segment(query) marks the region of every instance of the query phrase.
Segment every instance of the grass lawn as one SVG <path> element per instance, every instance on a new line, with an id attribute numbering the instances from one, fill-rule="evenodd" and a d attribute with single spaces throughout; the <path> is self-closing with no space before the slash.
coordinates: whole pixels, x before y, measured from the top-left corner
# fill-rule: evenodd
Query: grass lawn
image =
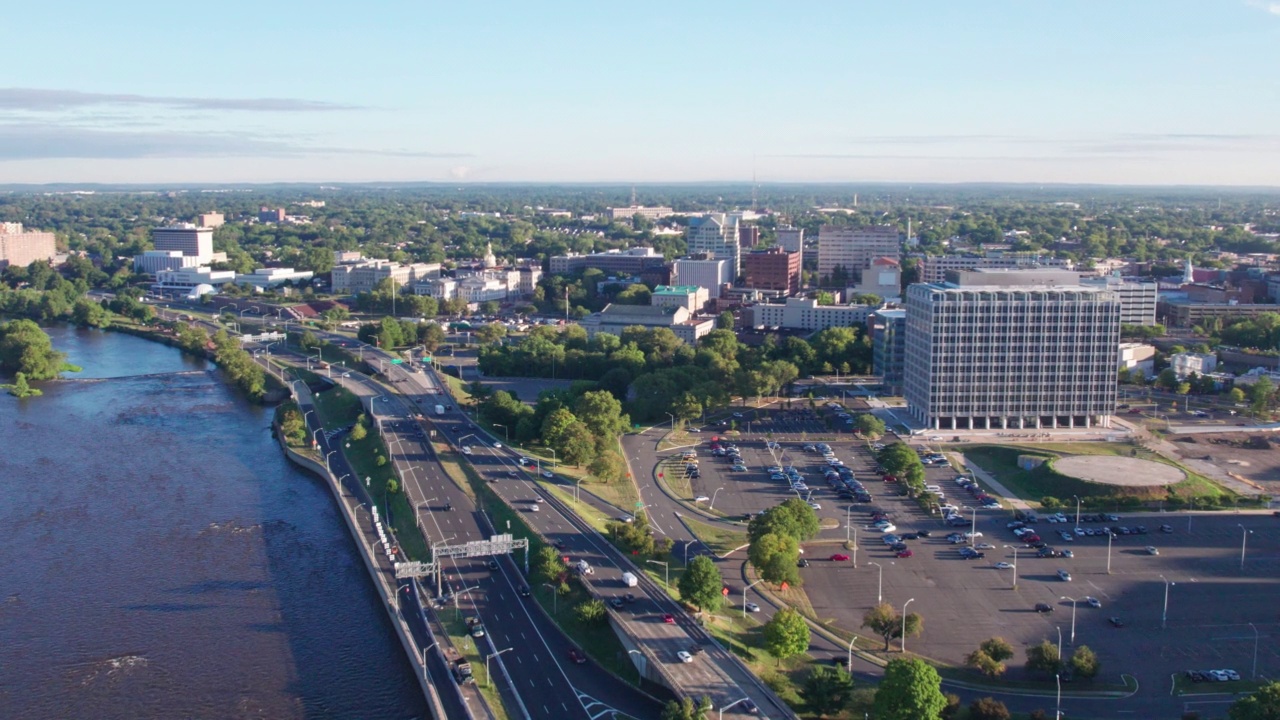
<path id="1" fill-rule="evenodd" d="M 565 485 L 546 481 L 538 478 L 537 484 L 544 491 L 555 496 L 598 532 L 607 537 L 606 524 L 614 519 L 585 503 L 575 503 L 573 490 Z"/>
<path id="2" fill-rule="evenodd" d="M 455 649 L 459 651 L 471 664 L 473 677 L 478 688 L 496 717 L 500 720 L 508 720 L 510 717 L 505 706 L 499 689 L 491 683 L 486 671 L 484 658 L 476 646 L 476 640 L 471 637 L 465 625 L 465 616 L 450 609 L 446 609 L 437 613 Z"/>
<path id="3" fill-rule="evenodd" d="M 662 474 L 661 480 L 677 495 L 691 501 L 694 496 L 690 481 L 685 475 L 684 467 L 685 463 L 680 457 L 675 456 L 662 459 L 657 468 L 657 472 Z"/>
<path id="4" fill-rule="evenodd" d="M 721 614 L 706 619 L 705 628 L 743 661 L 751 671 L 775 692 L 785 702 L 796 711 L 803 711 L 805 705 L 800 695 L 804 680 L 812 664 L 812 658 L 806 654 L 795 656 L 782 661 L 773 658 L 763 648 L 763 626 L 753 618 L 729 611 L 721 611 Z M 827 717 L 843 717 L 839 715 Z"/>
<path id="5" fill-rule="evenodd" d="M 628 477 L 616 482 L 604 483 L 595 478 L 583 467 L 576 467 L 556 462 L 549 451 L 540 446 L 512 445 L 527 457 L 542 461 L 543 469 L 552 468 L 555 473 L 568 479 L 571 485 L 578 481 L 582 480 L 581 491 L 588 492 L 606 502 L 628 512 L 632 510 L 639 501 L 639 496 L 632 478 Z M 503 435 L 491 430 L 497 438 Z M 618 448 L 619 455 L 622 455 L 621 448 Z"/>
<path id="6" fill-rule="evenodd" d="M 682 514 L 682 519 L 689 529 L 698 539 L 709 547 L 718 555 L 722 556 L 747 543 L 747 534 L 743 531 L 728 529 L 705 523 Z"/>
<path id="7" fill-rule="evenodd" d="M 1211 496 L 1227 499 L 1236 497 L 1210 480 L 1147 450 L 1114 444 L 1081 444 L 1014 447 L 981 445 L 964 448 L 964 455 L 978 466 L 994 475 L 997 480 L 1023 499 L 1033 503 L 1048 495 L 1061 499 L 1078 495 L 1085 500 L 1086 506 L 1109 507 L 1119 498 L 1135 498 L 1140 501 L 1153 502 L 1165 499 L 1170 493 L 1182 497 L 1198 497 Z M 1069 455 L 1117 455 L 1130 456 L 1134 450 L 1136 457 L 1177 467 L 1186 473 L 1186 479 L 1168 488 L 1125 488 L 1092 483 L 1056 472 L 1049 463 L 1028 471 L 1017 466 L 1018 455 L 1038 455 L 1053 459 Z"/>
<path id="8" fill-rule="evenodd" d="M 341 387 L 334 387 L 313 395 L 317 409 L 326 430 L 333 430 L 352 425 L 363 411 L 359 398 L 349 391 Z"/>

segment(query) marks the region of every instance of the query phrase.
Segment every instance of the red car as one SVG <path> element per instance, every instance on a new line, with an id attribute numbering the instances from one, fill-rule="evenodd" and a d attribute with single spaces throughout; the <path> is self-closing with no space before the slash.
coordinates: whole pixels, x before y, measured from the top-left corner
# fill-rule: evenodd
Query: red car
<path id="1" fill-rule="evenodd" d="M 568 656 L 571 661 L 576 664 L 585 664 L 587 660 L 584 654 L 576 648 L 570 648 L 568 652 Z"/>
<path id="2" fill-rule="evenodd" d="M 901 551 L 897 553 L 896 557 L 901 558 L 909 558 L 913 556 L 913 551 L 909 549 Z"/>
<path id="3" fill-rule="evenodd" d="M 830 560 L 837 562 L 842 562 L 850 560 L 850 556 L 843 554 L 837 553 L 830 556 Z"/>
<path id="4" fill-rule="evenodd" d="M 882 480 L 887 483 L 895 483 L 899 481 L 895 476 L 887 474 L 883 476 Z"/>
<path id="5" fill-rule="evenodd" d="M 1038 535 L 1034 534 L 1025 535 L 1021 538 L 1024 543 L 1031 544 L 1042 541 Z"/>
<path id="6" fill-rule="evenodd" d="M 674 615 L 670 614 L 663 614 L 663 622 L 669 624 L 674 624 L 675 620 Z"/>

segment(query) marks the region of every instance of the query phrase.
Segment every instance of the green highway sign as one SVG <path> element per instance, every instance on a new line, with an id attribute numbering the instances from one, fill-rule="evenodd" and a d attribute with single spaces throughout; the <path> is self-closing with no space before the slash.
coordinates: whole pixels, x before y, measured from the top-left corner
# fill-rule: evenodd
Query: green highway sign
<path id="1" fill-rule="evenodd" d="M 403 362 L 403 360 L 396 358 L 398 359 L 393 359 L 392 358 L 391 363 L 396 365 L 404 363 Z"/>
<path id="2" fill-rule="evenodd" d="M 431 356 L 426 356 L 422 358 L 422 362 L 425 363 L 429 363 L 433 362 L 433 357 Z"/>

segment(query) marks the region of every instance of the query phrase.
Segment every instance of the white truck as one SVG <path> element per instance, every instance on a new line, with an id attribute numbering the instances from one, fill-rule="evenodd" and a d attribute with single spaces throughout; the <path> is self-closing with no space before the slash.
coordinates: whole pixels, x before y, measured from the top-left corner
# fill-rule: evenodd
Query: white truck
<path id="1" fill-rule="evenodd" d="M 638 583 L 638 578 L 633 574 L 629 572 L 624 572 L 621 577 L 625 586 L 631 588 L 637 587 Z"/>
<path id="2" fill-rule="evenodd" d="M 437 404 L 435 407 L 435 412 L 438 416 L 445 414 L 445 409 L 443 405 Z"/>

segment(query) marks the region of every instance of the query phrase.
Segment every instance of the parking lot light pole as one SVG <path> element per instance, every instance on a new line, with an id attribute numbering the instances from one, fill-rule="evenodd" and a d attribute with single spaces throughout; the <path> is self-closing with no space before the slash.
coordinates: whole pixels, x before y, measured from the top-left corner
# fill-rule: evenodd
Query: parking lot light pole
<path id="1" fill-rule="evenodd" d="M 1058 641 L 1057 647 L 1058 653 L 1058 659 L 1059 667 L 1058 672 L 1060 675 L 1062 664 L 1062 635 L 1060 626 L 1055 626 L 1056 631 L 1057 629 Z"/>
<path id="2" fill-rule="evenodd" d="M 1240 569 L 1242 573 L 1244 570 L 1247 536 L 1254 531 L 1245 528 L 1242 524 L 1238 524 L 1238 526 L 1242 531 L 1242 543 L 1241 550 Z"/>
<path id="3" fill-rule="evenodd" d="M 969 539 L 970 541 L 970 547 L 973 547 L 976 542 L 976 507 L 970 507 L 966 506 L 962 509 L 971 509 L 971 531 Z"/>
<path id="4" fill-rule="evenodd" d="M 867 564 L 877 566 L 879 573 L 877 604 L 881 604 L 883 602 L 882 597 L 883 566 L 878 563 L 872 561 Z"/>
<path id="5" fill-rule="evenodd" d="M 910 603 L 914 601 L 914 597 L 904 603 L 902 615 L 902 631 L 900 644 L 901 646 L 901 652 L 905 654 L 906 652 L 905 642 L 906 638 L 906 631 L 907 609 Z"/>
<path id="6" fill-rule="evenodd" d="M 1012 589 L 1017 590 L 1017 559 L 1018 547 L 1011 545 L 1003 545 L 1004 548 L 1012 549 L 1014 557 L 1013 560 L 1013 582 Z"/>
<path id="7" fill-rule="evenodd" d="M 1069 642 L 1070 645 L 1074 645 L 1074 641 L 1076 622 L 1076 599 L 1068 596 L 1062 596 L 1060 599 L 1070 600 L 1072 604 L 1072 618 Z"/>
<path id="8" fill-rule="evenodd" d="M 1257 680 L 1257 658 L 1259 639 L 1259 633 L 1254 623 L 1249 623 L 1249 625 L 1253 631 L 1255 636 L 1255 641 L 1253 658 L 1252 679 Z"/>
<path id="9" fill-rule="evenodd" d="M 1158 576 L 1165 582 L 1165 589 L 1162 616 L 1162 629 L 1165 629 L 1167 624 L 1167 613 L 1169 594 L 1169 588 L 1176 583 L 1172 583 L 1162 575 Z"/>
<path id="10" fill-rule="evenodd" d="M 1106 570 L 1108 575 L 1111 575 L 1111 551 L 1113 535 L 1108 527 L 1107 530 L 1107 536 L 1108 540 L 1107 547 L 1107 557 Z"/>
<path id="11" fill-rule="evenodd" d="M 848 647 L 848 656 L 846 669 L 849 674 L 852 675 L 852 650 L 856 640 L 857 636 L 855 635 L 851 637 Z"/>
<path id="12" fill-rule="evenodd" d="M 1080 497 L 1077 495 L 1072 496 L 1076 499 L 1077 503 L 1076 520 L 1075 527 L 1078 528 L 1080 527 L 1081 501 Z"/>
<path id="13" fill-rule="evenodd" d="M 724 487 L 719 487 L 714 491 L 709 505 L 709 509 L 714 510 L 714 503 L 717 495 L 719 491 L 724 489 Z"/>

